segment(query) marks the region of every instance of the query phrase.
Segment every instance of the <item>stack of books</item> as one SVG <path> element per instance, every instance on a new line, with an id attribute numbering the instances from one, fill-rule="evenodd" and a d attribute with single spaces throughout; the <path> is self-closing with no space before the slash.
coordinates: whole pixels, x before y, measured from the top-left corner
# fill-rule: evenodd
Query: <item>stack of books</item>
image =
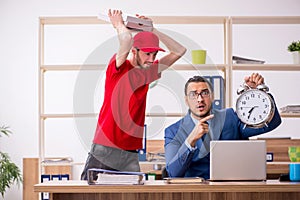
<path id="1" fill-rule="evenodd" d="M 135 172 L 119 171 L 100 169 L 93 168 L 88 170 L 88 184 L 93 185 L 140 185 L 144 183 L 143 179 L 144 181 L 145 174 L 141 172 Z"/>

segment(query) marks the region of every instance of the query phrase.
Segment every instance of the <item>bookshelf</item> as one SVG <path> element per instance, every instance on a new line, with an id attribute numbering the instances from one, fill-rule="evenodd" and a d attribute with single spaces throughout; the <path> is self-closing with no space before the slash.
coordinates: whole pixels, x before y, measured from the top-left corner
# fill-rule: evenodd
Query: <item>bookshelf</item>
<path id="1" fill-rule="evenodd" d="M 180 71 L 208 71 L 213 70 L 222 73 L 225 81 L 225 103 L 226 107 L 231 107 L 234 101 L 233 94 L 233 85 L 234 72 L 239 71 L 274 71 L 279 73 L 283 71 L 300 72 L 300 65 L 275 63 L 267 64 L 232 64 L 232 60 L 235 44 L 234 28 L 237 26 L 251 25 L 275 25 L 279 24 L 296 25 L 300 25 L 300 16 L 284 16 L 280 17 L 276 16 L 238 16 L 234 17 L 228 16 L 149 16 L 153 20 L 154 24 L 161 25 L 217 25 L 221 27 L 222 49 L 221 63 L 214 64 L 194 65 L 187 63 L 179 63 L 174 65 L 171 70 Z M 82 71 L 104 71 L 106 67 L 106 63 L 101 64 L 55 63 L 48 63 L 45 58 L 48 52 L 46 49 L 47 46 L 45 38 L 47 35 L 47 27 L 52 26 L 74 26 L 78 25 L 107 26 L 107 22 L 101 20 L 96 17 L 78 17 L 40 17 L 39 36 L 39 154 L 40 164 L 45 158 L 45 151 L 46 147 L 45 142 L 46 137 L 45 130 L 45 122 L 50 119 L 54 119 L 58 120 L 62 119 L 85 118 L 96 118 L 98 114 L 90 111 L 77 113 L 69 112 L 54 112 L 48 113 L 45 108 L 45 101 L 47 101 L 45 93 L 45 86 L 49 84 L 44 76 L 51 72 L 60 73 Z M 183 117 L 186 111 L 183 112 L 147 113 L 145 117 L 160 118 L 158 117 L 175 118 Z M 283 114 L 282 118 L 300 118 L 299 114 Z M 71 162 L 70 165 L 78 165 Z M 43 165 L 40 172 L 43 172 Z"/>

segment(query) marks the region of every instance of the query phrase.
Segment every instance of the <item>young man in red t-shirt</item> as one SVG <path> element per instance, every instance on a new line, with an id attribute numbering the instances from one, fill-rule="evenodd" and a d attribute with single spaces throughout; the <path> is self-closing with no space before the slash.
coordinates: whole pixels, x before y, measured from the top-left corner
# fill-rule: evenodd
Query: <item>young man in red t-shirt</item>
<path id="1" fill-rule="evenodd" d="M 97 168 L 126 171 L 140 171 L 139 161 L 138 157 L 137 150 L 142 148 L 142 142 L 144 127 L 146 102 L 146 98 L 149 84 L 161 77 L 161 72 L 169 67 L 186 53 L 186 48 L 168 36 L 153 28 L 152 32 L 139 32 L 133 37 L 131 32 L 124 24 L 121 10 L 109 10 L 108 15 L 113 26 L 117 30 L 119 41 L 119 48 L 117 53 L 110 59 L 106 73 L 104 101 L 99 114 L 98 122 L 92 146 L 87 159 L 85 167 L 82 174 L 81 179 L 87 179 L 87 170 L 91 168 Z M 155 60 L 158 51 L 166 51 L 159 47 L 159 41 L 165 44 L 168 50 L 167 54 L 158 60 Z M 148 20 L 152 19 L 137 15 L 137 17 Z"/>

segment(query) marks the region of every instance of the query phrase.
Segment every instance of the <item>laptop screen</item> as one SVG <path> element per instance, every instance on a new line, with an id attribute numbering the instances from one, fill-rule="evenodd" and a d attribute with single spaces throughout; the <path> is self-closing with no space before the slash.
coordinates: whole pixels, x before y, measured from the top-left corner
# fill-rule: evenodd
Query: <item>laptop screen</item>
<path id="1" fill-rule="evenodd" d="M 255 141 L 247 140 L 225 140 L 221 141 L 210 141 L 210 180 L 221 181 L 246 180 L 266 180 L 266 144 L 264 140 Z"/>

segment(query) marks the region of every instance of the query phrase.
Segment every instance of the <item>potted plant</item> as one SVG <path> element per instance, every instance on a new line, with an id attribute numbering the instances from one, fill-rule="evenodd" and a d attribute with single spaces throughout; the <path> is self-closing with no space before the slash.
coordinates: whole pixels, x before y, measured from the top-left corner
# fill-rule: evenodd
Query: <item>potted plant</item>
<path id="1" fill-rule="evenodd" d="M 288 51 L 291 52 L 292 52 L 293 56 L 294 65 L 295 64 L 300 64 L 300 40 L 296 41 L 294 41 L 289 45 L 288 46 Z"/>
<path id="2" fill-rule="evenodd" d="M 22 182 L 22 178 L 20 170 L 10 159 L 10 158 L 7 153 L 5 153 L 0 151 L 0 192 L 3 198 L 6 191 L 12 184 L 16 183 L 18 184 Z M 3 126 L 1 127 L 0 128 L 0 137 L 3 135 L 9 136 L 10 133 L 11 135 L 11 131 L 9 129 L 9 127 Z"/>

